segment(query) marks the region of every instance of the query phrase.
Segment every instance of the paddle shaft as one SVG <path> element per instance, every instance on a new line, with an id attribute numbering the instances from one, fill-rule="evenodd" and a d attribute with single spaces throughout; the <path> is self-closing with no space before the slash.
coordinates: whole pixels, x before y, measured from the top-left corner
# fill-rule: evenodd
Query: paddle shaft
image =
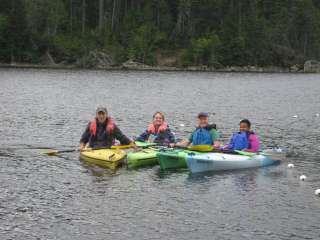
<path id="1" fill-rule="evenodd" d="M 98 147 L 96 148 L 89 148 L 81 150 L 79 149 L 71 149 L 55 151 L 48 152 L 45 154 L 50 155 L 55 155 L 63 153 L 67 153 L 78 152 L 78 151 L 82 152 L 95 150 L 108 149 L 112 149 L 109 147 L 110 148 L 104 147 Z"/>

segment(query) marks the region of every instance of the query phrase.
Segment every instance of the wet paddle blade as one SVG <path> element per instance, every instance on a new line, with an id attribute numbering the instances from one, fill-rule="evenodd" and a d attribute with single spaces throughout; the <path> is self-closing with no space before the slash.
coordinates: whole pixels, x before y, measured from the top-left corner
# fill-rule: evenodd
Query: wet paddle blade
<path id="1" fill-rule="evenodd" d="M 190 146 L 189 145 L 188 150 L 202 152 L 209 152 L 214 150 L 214 147 L 211 145 L 196 145 L 194 146 Z"/>
<path id="2" fill-rule="evenodd" d="M 49 156 L 57 156 L 58 155 L 58 151 L 56 150 L 52 150 L 45 153 L 45 154 Z"/>

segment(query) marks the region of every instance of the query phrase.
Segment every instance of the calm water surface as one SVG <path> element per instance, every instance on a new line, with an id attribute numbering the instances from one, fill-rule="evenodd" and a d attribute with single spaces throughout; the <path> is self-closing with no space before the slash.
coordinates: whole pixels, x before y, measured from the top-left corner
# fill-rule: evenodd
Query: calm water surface
<path id="1" fill-rule="evenodd" d="M 26 70 L 0 69 L 0 239 L 86 239 L 244 239 L 320 239 L 320 198 L 314 195 L 314 190 L 320 187 L 320 118 L 315 114 L 320 113 L 320 75 L 290 74 L 258 74 L 146 72 L 124 72 L 49 70 Z M 259 169 L 192 176 L 187 171 L 171 172 L 161 172 L 158 166 L 128 172 L 124 167 L 115 173 L 95 167 L 90 167 L 79 161 L 77 153 L 65 154 L 63 158 L 49 157 L 43 154 L 46 148 L 64 149 L 77 146 L 83 129 L 92 118 L 97 105 L 106 105 L 122 130 L 129 136 L 137 135 L 147 126 L 154 111 L 160 110 L 166 113 L 167 119 L 179 139 L 183 138 L 195 127 L 195 115 L 200 111 L 210 112 L 212 121 L 217 123 L 224 143 L 237 128 L 238 121 L 246 116 L 254 123 L 254 130 L 259 134 L 263 146 L 280 146 L 289 149 L 289 157 L 280 165 Z M 305 182 L 298 181 L 302 173 L 308 177 Z M 287 169 L 288 162 L 296 164 L 293 170 Z"/>

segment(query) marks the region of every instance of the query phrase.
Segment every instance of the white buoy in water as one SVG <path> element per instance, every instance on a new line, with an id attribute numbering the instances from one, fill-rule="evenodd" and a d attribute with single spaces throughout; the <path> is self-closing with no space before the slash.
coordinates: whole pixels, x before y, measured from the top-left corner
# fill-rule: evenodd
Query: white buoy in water
<path id="1" fill-rule="evenodd" d="M 320 196 L 320 189 L 316 189 L 318 190 L 315 190 L 315 195 Z"/>
<path id="2" fill-rule="evenodd" d="M 180 127 L 183 127 L 186 126 L 182 123 L 181 122 Z"/>
<path id="3" fill-rule="evenodd" d="M 293 118 L 298 118 L 298 116 L 296 115 L 294 115 Z"/>
<path id="4" fill-rule="evenodd" d="M 318 113 L 314 116 L 319 117 L 320 115 L 319 113 Z"/>
<path id="5" fill-rule="evenodd" d="M 307 177 L 305 175 L 301 175 L 300 178 L 301 181 L 305 181 Z"/>
<path id="6" fill-rule="evenodd" d="M 294 164 L 290 163 L 288 164 L 288 168 L 294 168 Z"/>

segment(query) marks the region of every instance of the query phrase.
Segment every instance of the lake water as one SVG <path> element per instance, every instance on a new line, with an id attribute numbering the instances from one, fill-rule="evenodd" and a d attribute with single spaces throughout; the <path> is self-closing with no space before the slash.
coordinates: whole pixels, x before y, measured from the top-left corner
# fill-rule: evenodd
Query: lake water
<path id="1" fill-rule="evenodd" d="M 86 239 L 235 239 L 320 239 L 320 197 L 315 196 L 314 191 L 320 187 L 320 116 L 320 75 L 306 74 L 262 74 L 167 72 L 96 71 L 0 69 L 0 239 Z M 179 138 L 187 137 L 196 124 L 196 116 L 199 111 L 210 112 L 211 121 L 217 123 L 223 142 L 227 142 L 232 132 L 237 130 L 240 118 L 249 118 L 264 147 L 279 146 L 288 149 L 288 158 L 279 165 L 266 168 L 227 172 L 215 174 L 191 175 L 186 171 L 170 172 L 161 172 L 158 166 L 131 171 L 123 168 L 114 173 L 95 167 L 90 167 L 81 162 L 77 153 L 64 154 L 62 158 L 44 156 L 45 148 L 64 149 L 73 148 L 78 145 L 79 139 L 88 121 L 93 118 L 97 105 L 105 105 L 122 130 L 130 137 L 141 133 L 150 121 L 153 113 L 157 110 L 163 111 L 171 127 Z M 302 182 L 298 179 L 301 174 L 307 175 L 307 180 Z M 295 169 L 287 169 L 287 163 L 295 163 Z"/>

